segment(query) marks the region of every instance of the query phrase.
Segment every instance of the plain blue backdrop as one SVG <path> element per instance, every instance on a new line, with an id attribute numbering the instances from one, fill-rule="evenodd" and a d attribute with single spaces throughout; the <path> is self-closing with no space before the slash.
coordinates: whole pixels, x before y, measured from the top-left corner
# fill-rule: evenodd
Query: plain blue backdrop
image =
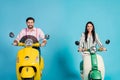
<path id="1" fill-rule="evenodd" d="M 102 52 L 101 54 L 103 57 L 106 69 L 105 80 L 119 80 L 120 68 L 120 64 L 119 59 L 120 61 L 120 55 L 119 51 L 120 47 L 120 37 L 119 33 L 120 27 L 120 1 L 118 0 L 0 0 L 0 80 L 16 80 L 15 63 L 17 51 L 21 48 L 20 47 L 16 47 L 11 45 L 11 44 L 14 39 L 9 38 L 8 34 L 10 33 L 8 32 L 13 32 L 17 35 L 21 30 L 22 29 L 26 27 L 25 20 L 27 17 L 31 16 L 35 18 L 36 22 L 35 21 L 35 26 L 41 28 L 44 32 L 45 33 L 50 35 L 50 38 L 47 45 L 45 47 L 41 48 L 42 52 L 42 55 L 45 61 L 45 67 L 43 71 L 43 73 L 42 80 L 80 80 L 79 64 L 81 60 L 81 55 L 77 51 L 77 46 L 74 45 L 75 40 L 79 40 L 80 38 L 81 33 L 84 32 L 85 26 L 85 25 L 88 21 L 92 21 L 94 24 L 99 37 L 104 45 L 108 50 L 107 52 Z M 110 39 L 111 40 L 111 44 L 109 45 L 105 45 L 105 41 L 106 39 Z"/>

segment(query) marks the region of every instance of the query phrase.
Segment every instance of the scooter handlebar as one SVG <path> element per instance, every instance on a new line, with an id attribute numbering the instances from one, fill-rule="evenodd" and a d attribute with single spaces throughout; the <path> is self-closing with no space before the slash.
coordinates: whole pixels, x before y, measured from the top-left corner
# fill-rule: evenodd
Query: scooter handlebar
<path id="1" fill-rule="evenodd" d="M 33 43 L 33 44 L 29 46 L 33 47 L 40 47 L 42 45 L 39 43 Z M 26 44 L 24 43 L 19 42 L 17 46 L 26 46 Z"/>
<path id="2" fill-rule="evenodd" d="M 90 49 L 83 49 L 82 51 L 78 50 L 78 52 L 90 51 Z M 96 50 L 99 52 L 106 51 L 108 50 L 106 49 L 107 50 L 103 50 L 100 48 Z"/>

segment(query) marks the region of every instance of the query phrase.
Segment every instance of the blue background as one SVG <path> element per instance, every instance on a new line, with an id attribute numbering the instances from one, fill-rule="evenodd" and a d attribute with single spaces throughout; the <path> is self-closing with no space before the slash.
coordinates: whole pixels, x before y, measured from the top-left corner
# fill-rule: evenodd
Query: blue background
<path id="1" fill-rule="evenodd" d="M 45 33 L 50 35 L 50 38 L 47 45 L 43 48 L 42 49 L 42 56 L 44 57 L 45 63 L 45 68 L 43 71 L 43 75 L 42 80 L 80 80 L 79 68 L 79 64 L 81 60 L 81 55 L 77 52 L 77 48 L 74 44 L 75 40 L 79 40 L 80 38 L 81 33 L 84 32 L 85 26 L 85 25 L 88 21 L 92 21 L 94 24 L 99 37 L 104 45 L 108 50 L 107 52 L 104 52 L 100 54 L 103 56 L 106 70 L 105 80 L 119 80 L 120 68 L 120 61 L 119 63 L 120 58 L 119 49 L 120 49 L 119 44 L 120 38 L 119 34 L 120 16 L 120 1 L 118 0 L 0 0 L 0 79 L 3 80 L 16 80 L 15 63 L 16 56 L 17 52 L 20 48 L 21 47 L 16 47 L 11 45 L 11 44 L 14 39 L 9 38 L 8 34 L 10 33 L 8 32 L 13 32 L 17 35 L 21 30 L 22 29 L 26 27 L 25 20 L 26 18 L 30 16 L 34 17 L 36 21 L 35 24 L 36 27 L 40 27 Z M 111 44 L 106 46 L 104 40 L 109 39 L 111 40 Z"/>

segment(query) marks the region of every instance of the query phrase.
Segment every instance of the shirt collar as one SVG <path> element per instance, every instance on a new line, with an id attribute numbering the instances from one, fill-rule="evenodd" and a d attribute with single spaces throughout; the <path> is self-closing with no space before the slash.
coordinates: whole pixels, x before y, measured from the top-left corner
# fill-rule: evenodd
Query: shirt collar
<path id="1" fill-rule="evenodd" d="M 34 27 L 31 31 L 36 31 L 35 30 L 35 29 Z M 30 31 L 30 30 L 31 29 L 27 28 L 27 31 Z"/>

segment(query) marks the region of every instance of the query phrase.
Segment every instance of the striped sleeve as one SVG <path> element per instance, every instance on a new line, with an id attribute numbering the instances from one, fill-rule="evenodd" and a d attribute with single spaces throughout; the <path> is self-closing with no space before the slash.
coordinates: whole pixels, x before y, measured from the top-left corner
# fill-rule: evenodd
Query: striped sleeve
<path id="1" fill-rule="evenodd" d="M 97 32 L 96 35 L 96 43 L 97 43 L 99 47 L 104 47 L 99 38 Z"/>
<path id="2" fill-rule="evenodd" d="M 84 48 L 84 46 L 85 36 L 83 32 L 82 34 L 79 41 L 80 42 L 79 47 L 80 48 Z"/>

